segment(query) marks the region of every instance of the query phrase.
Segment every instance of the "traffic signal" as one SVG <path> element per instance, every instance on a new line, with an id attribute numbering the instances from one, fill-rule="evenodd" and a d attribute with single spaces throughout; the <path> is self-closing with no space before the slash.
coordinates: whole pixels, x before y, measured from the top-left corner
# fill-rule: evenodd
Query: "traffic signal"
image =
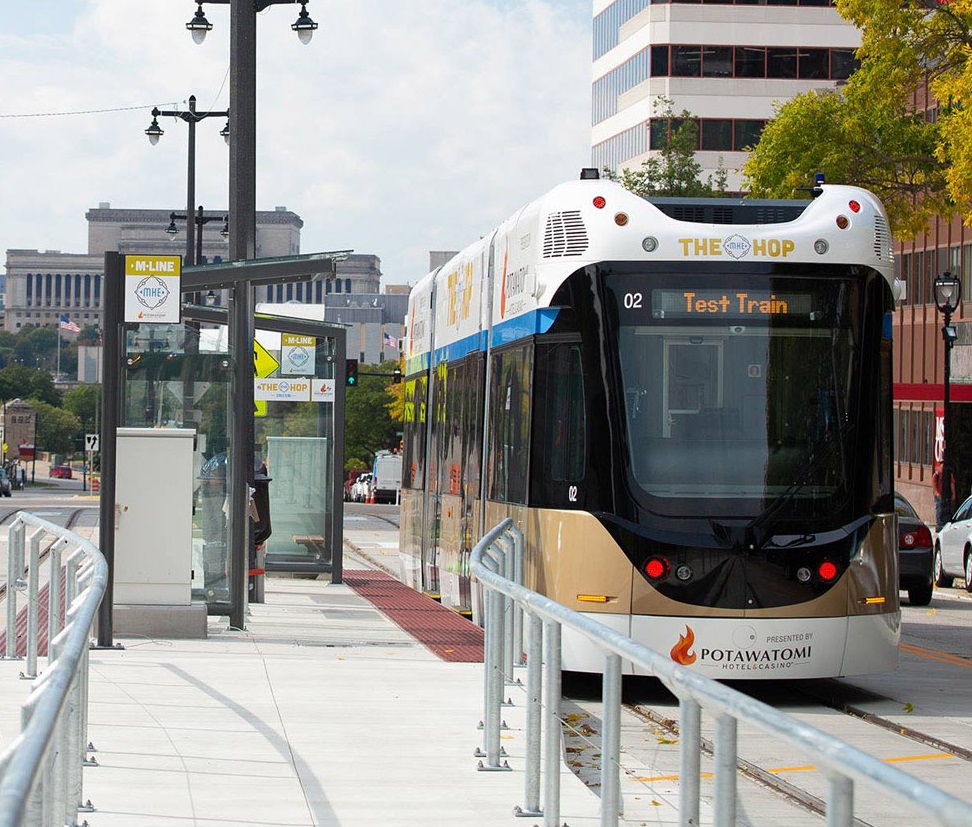
<path id="1" fill-rule="evenodd" d="M 395 367 L 393 373 L 393 383 L 396 384 L 402 382 L 402 371 L 400 367 Z"/>
<path id="2" fill-rule="evenodd" d="M 346 385 L 349 387 L 355 387 L 358 383 L 358 359 L 346 359 Z"/>

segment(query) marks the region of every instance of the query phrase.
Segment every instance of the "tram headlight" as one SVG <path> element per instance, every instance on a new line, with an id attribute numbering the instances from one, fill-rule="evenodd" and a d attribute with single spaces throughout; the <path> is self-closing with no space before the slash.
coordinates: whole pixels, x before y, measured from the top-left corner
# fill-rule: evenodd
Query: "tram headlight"
<path id="1" fill-rule="evenodd" d="M 650 253 L 654 252 L 658 246 L 658 242 L 657 238 L 649 236 L 643 239 L 642 244 L 643 249 L 647 252 Z"/>
<path id="2" fill-rule="evenodd" d="M 651 557 L 644 565 L 643 569 L 646 576 L 651 580 L 661 580 L 667 577 L 671 568 L 670 563 L 665 557 Z"/>
<path id="3" fill-rule="evenodd" d="M 796 575 L 797 579 L 801 583 L 807 583 L 811 578 L 812 574 L 811 570 L 807 567 L 801 567 L 797 569 Z"/>
<path id="4" fill-rule="evenodd" d="M 817 239 L 813 244 L 814 249 L 817 254 L 822 255 L 826 254 L 829 250 L 829 243 L 824 239 Z"/>
<path id="5" fill-rule="evenodd" d="M 676 568 L 675 573 L 677 580 L 684 582 L 689 580 L 692 578 L 693 574 L 691 567 L 686 564 L 681 564 Z"/>

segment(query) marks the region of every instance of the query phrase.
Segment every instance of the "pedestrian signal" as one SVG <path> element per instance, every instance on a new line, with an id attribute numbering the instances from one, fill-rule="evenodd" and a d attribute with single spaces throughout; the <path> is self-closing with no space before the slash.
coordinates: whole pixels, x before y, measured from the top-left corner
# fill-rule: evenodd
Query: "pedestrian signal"
<path id="1" fill-rule="evenodd" d="M 393 383 L 397 384 L 402 381 L 402 371 L 400 367 L 395 367 L 393 373 Z"/>
<path id="2" fill-rule="evenodd" d="M 358 383 L 358 360 L 354 359 L 346 359 L 346 385 L 350 387 L 356 386 Z"/>

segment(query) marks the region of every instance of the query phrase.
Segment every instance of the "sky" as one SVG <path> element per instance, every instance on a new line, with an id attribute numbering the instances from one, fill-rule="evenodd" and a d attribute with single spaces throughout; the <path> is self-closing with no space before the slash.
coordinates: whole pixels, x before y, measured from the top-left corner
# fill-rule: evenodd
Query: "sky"
<path id="1" fill-rule="evenodd" d="M 479 238 L 523 205 L 590 164 L 591 0 L 309 0 L 307 11 L 320 26 L 309 46 L 301 45 L 290 28 L 300 6 L 276 4 L 260 14 L 257 25 L 257 209 L 285 206 L 302 217 L 301 253 L 348 249 L 381 257 L 384 284 L 416 283 L 427 271 L 429 250 L 457 250 Z M 194 44 L 184 25 L 197 9 L 194 0 L 47 0 L 43 3 L 6 3 L 0 31 L 0 248 L 87 252 L 86 211 L 108 201 L 113 208 L 186 210 L 188 126 L 180 119 L 159 119 L 165 133 L 155 147 L 145 137 L 153 106 L 180 111 L 194 93 L 200 112 L 229 107 L 229 6 L 210 3 L 203 8 L 214 28 L 201 46 Z M 210 211 L 225 211 L 228 201 L 228 149 L 219 134 L 226 120 L 212 116 L 196 125 L 196 201 Z"/>

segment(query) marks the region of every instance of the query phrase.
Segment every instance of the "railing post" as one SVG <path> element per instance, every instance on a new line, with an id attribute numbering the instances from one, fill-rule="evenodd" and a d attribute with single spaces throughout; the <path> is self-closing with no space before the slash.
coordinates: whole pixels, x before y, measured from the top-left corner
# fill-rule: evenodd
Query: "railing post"
<path id="1" fill-rule="evenodd" d="M 48 665 L 53 661 L 50 649 L 51 642 L 60 630 L 61 578 L 61 546 L 64 540 L 60 540 L 53 545 L 50 554 L 49 591 L 48 612 L 48 633 L 47 637 L 48 645 Z"/>
<path id="2" fill-rule="evenodd" d="M 6 638 L 5 657 L 14 660 L 17 656 L 17 637 L 16 630 L 17 608 L 16 583 L 23 573 L 23 565 L 25 526 L 23 522 L 18 521 L 11 526 L 8 533 L 7 589 L 6 596 Z"/>
<path id="3" fill-rule="evenodd" d="M 45 771 L 40 782 L 36 786 L 26 803 L 24 818 L 24 827 L 34 827 L 38 825 L 47 824 L 50 820 L 50 813 L 48 797 L 49 774 Z M 26 702 L 21 708 L 21 732 L 25 731 L 33 715 L 34 705 Z"/>
<path id="4" fill-rule="evenodd" d="M 621 657 L 614 653 L 607 653 L 605 660 L 602 688 L 601 782 L 601 806 L 600 823 L 601 827 L 617 827 L 621 808 L 620 783 L 620 718 L 622 678 L 621 673 Z"/>
<path id="5" fill-rule="evenodd" d="M 851 827 L 853 820 L 853 781 L 846 776 L 834 774 L 829 777 L 829 791 L 826 808 L 826 827 Z"/>
<path id="6" fill-rule="evenodd" d="M 39 604 L 40 558 L 40 543 L 46 532 L 41 528 L 32 533 L 29 539 L 29 551 L 27 605 L 26 669 L 22 676 L 29 679 L 37 678 L 38 639 L 39 627 Z"/>
<path id="7" fill-rule="evenodd" d="M 515 608 L 515 602 L 511 596 L 501 594 L 501 603 L 503 618 L 502 656 L 501 668 L 505 681 L 513 682 L 514 652 L 514 628 L 513 619 Z M 511 537 L 507 533 L 498 538 L 497 543 L 502 549 L 500 574 L 509 581 L 513 582 L 515 574 L 514 545 Z"/>
<path id="8" fill-rule="evenodd" d="M 544 640 L 545 660 L 544 703 L 546 707 L 544 741 L 544 827 L 559 827 L 561 744 L 561 727 L 560 710 L 561 688 L 561 625 L 555 621 L 545 621 Z"/>
<path id="9" fill-rule="evenodd" d="M 716 721 L 715 746 L 714 762 L 715 766 L 715 827 L 736 827 L 736 778 L 737 756 L 737 731 L 736 720 L 728 714 L 721 714 Z"/>
<path id="10" fill-rule="evenodd" d="M 525 573 L 524 548 L 524 533 L 514 526 L 510 529 L 513 545 L 513 581 L 519 585 L 524 585 Z M 513 611 L 513 639 L 514 667 L 523 665 L 523 642 L 524 612 L 523 607 L 514 600 Z"/>
<path id="11" fill-rule="evenodd" d="M 64 823 L 73 827 L 77 824 L 78 807 L 81 802 L 84 747 L 82 742 L 81 687 L 80 668 L 69 690 L 68 705 L 64 713 L 65 718 L 64 725 L 66 733 L 67 751 Z"/>
<path id="12" fill-rule="evenodd" d="M 514 814 L 518 816 L 540 816 L 541 741 L 542 707 L 541 697 L 542 687 L 542 656 L 543 622 L 539 616 L 528 612 L 526 704 L 526 759 L 523 807 L 514 807 Z"/>
<path id="13" fill-rule="evenodd" d="M 509 769 L 508 764 L 500 765 L 501 750 L 500 737 L 503 684 L 502 663 L 503 659 L 502 642 L 503 606 L 503 595 L 494 589 L 489 588 L 486 595 L 486 625 L 484 655 L 485 687 L 484 734 L 484 751 L 486 763 L 480 762 L 479 770 L 502 770 Z M 503 570 L 502 559 L 495 561 L 484 556 L 484 562 L 490 570 Z"/>
<path id="14" fill-rule="evenodd" d="M 698 827 L 700 823 L 700 779 L 701 757 L 701 708 L 695 700 L 688 697 L 680 699 L 680 783 L 679 810 L 681 827 Z"/>

